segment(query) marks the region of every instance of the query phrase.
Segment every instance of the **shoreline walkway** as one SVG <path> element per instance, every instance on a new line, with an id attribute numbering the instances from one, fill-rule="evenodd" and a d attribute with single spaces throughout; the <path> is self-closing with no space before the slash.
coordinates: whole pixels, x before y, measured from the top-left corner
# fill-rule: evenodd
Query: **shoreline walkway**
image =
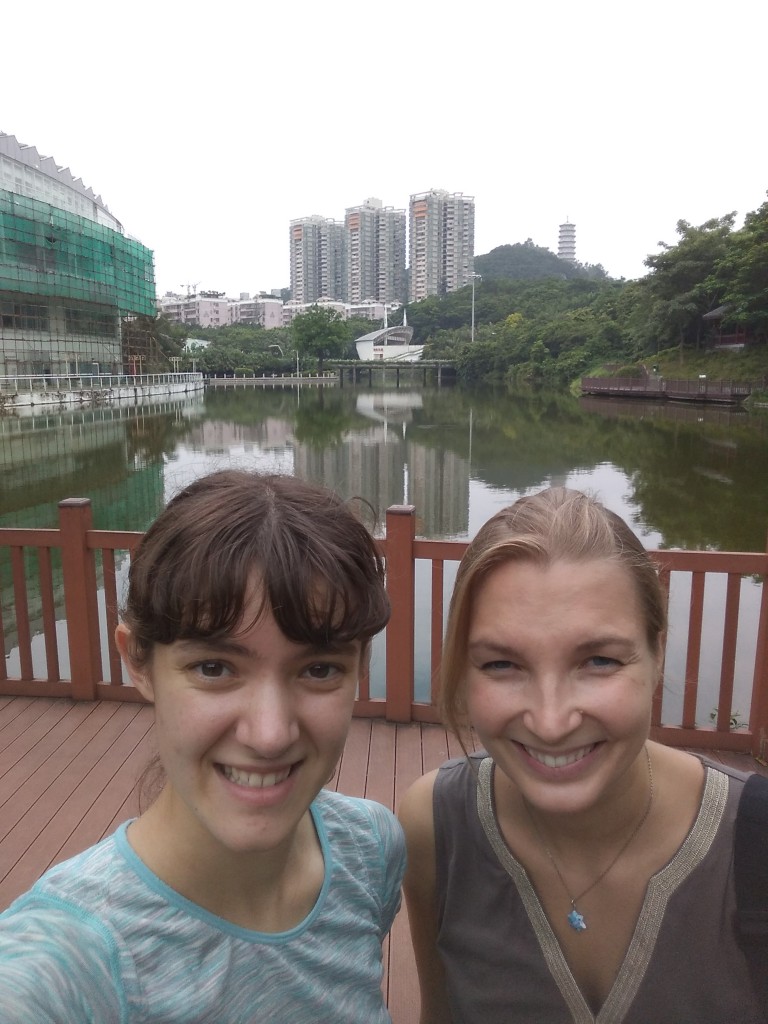
<path id="1" fill-rule="evenodd" d="M 582 378 L 580 385 L 582 395 L 642 398 L 669 401 L 734 405 L 742 402 L 763 385 L 759 382 L 736 382 L 729 380 L 710 380 L 703 375 L 696 379 L 669 379 L 657 376 L 641 378 Z"/>

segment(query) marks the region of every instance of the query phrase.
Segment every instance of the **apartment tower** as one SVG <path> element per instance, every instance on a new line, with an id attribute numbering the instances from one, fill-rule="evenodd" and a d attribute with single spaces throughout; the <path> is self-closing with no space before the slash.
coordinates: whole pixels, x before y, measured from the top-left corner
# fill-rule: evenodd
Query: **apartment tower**
<path id="1" fill-rule="evenodd" d="M 347 300 L 347 279 L 344 231 L 344 225 L 340 222 L 315 215 L 290 221 L 290 282 L 292 299 L 301 303 L 313 303 L 322 297 L 342 302 Z"/>
<path id="2" fill-rule="evenodd" d="M 369 198 L 361 205 L 349 208 L 345 212 L 345 238 L 347 261 L 347 287 L 348 301 L 353 304 L 371 301 L 389 302 L 405 300 L 406 211 L 383 206 L 381 199 Z"/>
<path id="3" fill-rule="evenodd" d="M 458 290 L 468 284 L 474 271 L 474 198 L 458 193 L 450 194 L 441 189 L 410 196 L 409 215 L 410 239 L 410 270 L 409 301 L 418 301 L 430 295 L 439 295 Z"/>

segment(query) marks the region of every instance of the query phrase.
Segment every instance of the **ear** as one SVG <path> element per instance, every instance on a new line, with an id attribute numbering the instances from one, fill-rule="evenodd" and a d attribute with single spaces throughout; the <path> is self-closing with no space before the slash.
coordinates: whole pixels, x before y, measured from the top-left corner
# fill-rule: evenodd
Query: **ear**
<path id="1" fill-rule="evenodd" d="M 154 690 L 150 672 L 147 666 L 138 666 L 133 651 L 133 640 L 131 632 L 127 625 L 119 623 L 115 631 L 115 642 L 131 682 L 146 700 L 153 704 L 154 700 Z"/>

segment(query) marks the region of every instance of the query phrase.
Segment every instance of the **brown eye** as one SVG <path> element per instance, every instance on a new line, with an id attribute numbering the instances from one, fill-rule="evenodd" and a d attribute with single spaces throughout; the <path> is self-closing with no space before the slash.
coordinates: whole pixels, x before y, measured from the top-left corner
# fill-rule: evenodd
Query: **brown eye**
<path id="1" fill-rule="evenodd" d="M 206 679 L 220 679 L 229 674 L 229 670 L 222 662 L 211 660 L 198 663 L 194 668 L 197 673 L 202 677 Z"/>
<path id="2" fill-rule="evenodd" d="M 339 667 L 328 663 L 323 662 L 310 664 L 305 670 L 304 674 L 311 679 L 319 681 L 327 681 L 333 678 L 340 673 Z"/>

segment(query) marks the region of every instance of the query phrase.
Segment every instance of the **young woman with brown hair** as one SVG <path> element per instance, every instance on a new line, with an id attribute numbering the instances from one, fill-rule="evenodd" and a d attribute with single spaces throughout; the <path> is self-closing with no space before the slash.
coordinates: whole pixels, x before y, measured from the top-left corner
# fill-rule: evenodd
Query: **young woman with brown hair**
<path id="1" fill-rule="evenodd" d="M 116 639 L 131 681 L 155 707 L 155 732 L 163 781 L 159 795 L 142 815 L 72 861 L 56 866 L 0 917 L 0 1018 L 8 1024 L 110 1024 L 290 1021 L 294 1024 L 388 1022 L 381 991 L 381 945 L 398 908 L 405 853 L 399 824 L 383 806 L 323 790 L 343 750 L 359 676 L 374 636 L 387 622 L 389 610 L 376 543 L 345 502 L 322 488 L 291 478 L 227 471 L 197 480 L 174 498 L 145 535 L 131 561 L 127 606 Z"/>

